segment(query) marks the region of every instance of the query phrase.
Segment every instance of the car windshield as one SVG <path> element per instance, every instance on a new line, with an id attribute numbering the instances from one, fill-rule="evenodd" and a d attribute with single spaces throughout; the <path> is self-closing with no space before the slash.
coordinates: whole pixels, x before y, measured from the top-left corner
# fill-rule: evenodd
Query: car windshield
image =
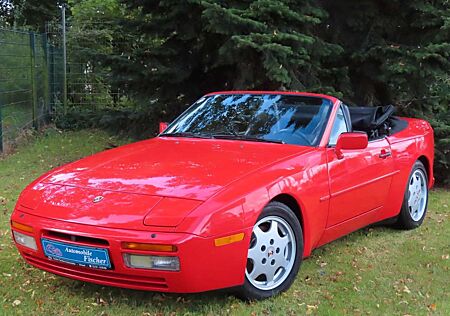
<path id="1" fill-rule="evenodd" d="M 320 141 L 331 111 L 332 101 L 322 98 L 297 95 L 273 94 L 217 94 L 203 97 L 195 103 L 177 119 L 173 122 L 161 136 L 193 137 L 212 138 L 235 139 L 253 141 L 274 142 L 310 146 L 317 146 Z"/>

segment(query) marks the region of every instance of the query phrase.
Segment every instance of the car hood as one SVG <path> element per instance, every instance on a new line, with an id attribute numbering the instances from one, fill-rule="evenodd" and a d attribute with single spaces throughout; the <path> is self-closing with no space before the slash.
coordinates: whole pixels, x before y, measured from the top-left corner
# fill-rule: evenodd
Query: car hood
<path id="1" fill-rule="evenodd" d="M 203 202 L 194 200 L 125 193 L 112 191 L 51 184 L 38 183 L 22 193 L 18 203 L 17 210 L 42 217 L 68 222 L 112 228 L 135 229 L 141 229 L 145 226 L 170 227 L 175 227 L 192 211 Z"/>
<path id="2" fill-rule="evenodd" d="M 246 175 L 282 159 L 311 150 L 311 148 L 288 145 L 222 140 L 171 138 L 155 138 L 99 153 L 59 168 L 42 177 L 25 190 L 19 198 L 18 205 L 25 212 L 44 217 L 76 223 L 116 228 L 141 229 L 146 226 L 159 226 L 176 227 L 184 218 L 204 201 L 232 182 Z"/>
<path id="3" fill-rule="evenodd" d="M 224 140 L 173 138 L 159 137 L 110 150 L 82 159 L 46 176 L 40 182 L 78 187 L 155 196 L 184 198 L 204 201 L 233 181 L 260 168 L 289 156 L 310 150 L 310 148 L 290 145 Z"/>

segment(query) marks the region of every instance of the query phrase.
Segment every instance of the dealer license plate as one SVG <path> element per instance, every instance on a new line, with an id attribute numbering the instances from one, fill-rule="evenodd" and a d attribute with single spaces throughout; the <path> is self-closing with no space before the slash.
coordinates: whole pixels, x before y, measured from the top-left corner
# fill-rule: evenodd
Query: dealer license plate
<path id="1" fill-rule="evenodd" d="M 78 246 L 71 244 L 47 239 L 43 238 L 41 241 L 44 252 L 47 257 L 51 259 L 64 262 L 91 268 L 110 269 L 111 265 L 107 249 L 83 246 Z"/>

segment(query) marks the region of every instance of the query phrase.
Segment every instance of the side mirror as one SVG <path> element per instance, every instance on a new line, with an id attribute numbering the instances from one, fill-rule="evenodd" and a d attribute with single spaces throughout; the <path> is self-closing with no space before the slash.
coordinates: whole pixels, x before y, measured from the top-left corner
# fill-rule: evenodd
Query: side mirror
<path id="1" fill-rule="evenodd" d="M 160 122 L 159 125 L 159 133 L 163 133 L 167 128 L 169 123 L 165 122 Z"/>
<path id="2" fill-rule="evenodd" d="M 368 138 L 366 133 L 362 132 L 347 132 L 339 135 L 335 148 L 335 151 L 338 159 L 343 159 L 343 154 L 342 150 L 350 150 L 365 149 L 368 145 Z"/>

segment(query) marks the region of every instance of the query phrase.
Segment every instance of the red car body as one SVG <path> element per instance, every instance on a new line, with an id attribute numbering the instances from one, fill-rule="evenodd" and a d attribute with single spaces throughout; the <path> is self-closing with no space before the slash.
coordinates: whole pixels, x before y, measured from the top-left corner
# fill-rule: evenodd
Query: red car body
<path id="1" fill-rule="evenodd" d="M 420 160 L 426 166 L 429 181 L 428 188 L 433 186 L 433 131 L 428 123 L 419 119 L 403 118 L 408 127 L 393 135 L 369 142 L 366 149 L 343 150 L 344 159 L 337 158 L 335 148 L 327 146 L 332 126 L 340 101 L 331 96 L 288 92 L 290 94 L 325 98 L 333 103 L 331 114 L 319 145 L 315 147 L 233 140 L 158 137 L 102 152 L 58 168 L 38 178 L 23 191 L 11 217 L 12 221 L 32 227 L 32 231 L 22 230 L 19 225 L 11 229 L 30 235 L 36 240 L 37 251 L 16 243 L 18 250 L 29 264 L 58 275 L 99 284 L 135 289 L 168 292 L 197 292 L 243 285 L 246 261 L 252 229 L 263 208 L 272 200 L 281 201 L 296 211 L 302 225 L 304 245 L 303 257 L 308 257 L 313 249 L 370 224 L 394 217 L 399 214 L 410 171 L 415 161 Z M 89 268 L 51 260 L 43 253 L 41 238 L 107 249 L 113 268 L 106 270 Z M 179 258 L 180 271 L 166 271 L 128 268 L 124 263 L 123 253 L 149 254 L 175 256 Z M 173 252 L 123 249 L 124 242 L 149 243 L 175 246 Z M 285 92 L 242 92 L 219 92 L 222 93 L 246 93 L 285 94 Z M 104 198 L 97 203 L 92 202 L 98 195 Z"/>

